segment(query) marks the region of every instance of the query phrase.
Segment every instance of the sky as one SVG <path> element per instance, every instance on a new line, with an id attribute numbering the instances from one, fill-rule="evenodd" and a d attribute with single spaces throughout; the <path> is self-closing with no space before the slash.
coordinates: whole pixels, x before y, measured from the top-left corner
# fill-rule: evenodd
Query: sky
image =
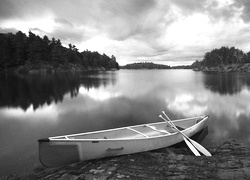
<path id="1" fill-rule="evenodd" d="M 75 45 L 81 51 L 88 50 L 106 54 L 110 56 L 115 55 L 117 62 L 121 65 L 137 62 L 152 62 L 160 64 L 175 65 L 187 65 L 191 64 L 196 60 L 202 60 L 205 53 L 222 46 L 234 46 L 246 52 L 250 51 L 250 0 L 0 0 L 0 33 L 12 32 L 14 33 L 20 30 L 25 33 L 32 32 L 42 37 L 46 35 L 50 38 L 54 37 L 59 40 L 66 46 L 70 43 Z"/>

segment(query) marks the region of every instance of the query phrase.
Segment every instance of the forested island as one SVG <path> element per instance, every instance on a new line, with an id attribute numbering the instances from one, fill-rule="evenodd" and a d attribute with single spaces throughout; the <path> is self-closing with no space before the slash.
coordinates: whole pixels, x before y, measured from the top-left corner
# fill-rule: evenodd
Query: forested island
<path id="1" fill-rule="evenodd" d="M 42 39 L 40 36 L 36 35 L 30 31 L 28 35 L 19 31 L 15 34 L 10 33 L 4 34 L 0 33 L 0 71 L 4 72 L 11 71 L 23 72 L 42 71 L 69 71 L 106 70 L 115 70 L 119 69 L 119 65 L 116 61 L 114 54 L 110 57 L 105 54 L 100 54 L 97 52 L 93 52 L 86 50 L 80 53 L 74 44 L 68 44 L 68 48 L 64 47 L 59 39 L 56 40 L 55 38 L 50 39 L 45 35 Z"/>
<path id="2" fill-rule="evenodd" d="M 110 57 L 105 54 L 100 54 L 97 52 L 93 52 L 86 50 L 80 53 L 74 44 L 69 44 L 68 47 L 64 47 L 59 39 L 54 38 L 50 39 L 45 35 L 42 39 L 40 36 L 36 35 L 30 31 L 28 35 L 19 31 L 15 34 L 10 33 L 4 34 L 0 33 L 0 72 L 14 71 L 19 72 L 27 72 L 44 71 L 48 72 L 59 71 L 77 71 L 100 70 L 118 70 L 119 68 L 124 69 L 192 69 L 200 71 L 219 71 L 226 72 L 237 71 L 250 72 L 250 52 L 245 53 L 241 50 L 234 47 L 222 47 L 219 49 L 213 49 L 212 51 L 205 53 L 204 58 L 200 61 L 196 60 L 191 66 L 175 66 L 171 67 L 167 65 L 157 64 L 150 62 L 141 62 L 129 64 L 123 66 L 119 66 L 114 55 Z"/>
<path id="3" fill-rule="evenodd" d="M 191 66 L 194 70 L 201 71 L 210 71 L 231 72 L 250 72 L 250 52 L 246 53 L 245 53 L 241 50 L 234 47 L 222 47 L 219 49 L 214 49 L 210 52 L 205 53 L 204 57 L 202 61 L 195 61 Z"/>
<path id="4" fill-rule="evenodd" d="M 128 64 L 124 66 L 120 66 L 121 69 L 170 69 L 170 66 L 166 65 L 159 64 L 155 64 L 151 62 L 140 62 L 136 63 Z"/>
<path id="5" fill-rule="evenodd" d="M 128 64 L 124 66 L 120 66 L 121 69 L 191 69 L 193 68 L 189 65 L 186 65 L 172 66 L 165 65 L 161 64 L 157 64 L 150 62 L 138 62 L 136 63 Z"/>

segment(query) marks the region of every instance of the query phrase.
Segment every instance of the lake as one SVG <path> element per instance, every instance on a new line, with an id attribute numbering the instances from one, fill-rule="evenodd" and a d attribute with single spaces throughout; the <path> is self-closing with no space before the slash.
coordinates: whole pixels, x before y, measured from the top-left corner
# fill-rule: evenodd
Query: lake
<path id="1" fill-rule="evenodd" d="M 218 142 L 232 138 L 244 143 L 250 148 L 250 74 L 244 73 L 213 73 L 197 72 L 190 70 L 120 70 L 118 71 L 75 73 L 40 74 L 19 75 L 13 74 L 0 74 L 0 177 L 9 174 L 20 174 L 28 172 L 40 165 L 38 158 L 38 139 L 53 136 L 92 131 L 145 123 L 162 121 L 157 117 L 163 109 L 173 119 L 184 118 L 199 115 L 209 115 L 208 135 L 202 144 L 206 147 Z"/>

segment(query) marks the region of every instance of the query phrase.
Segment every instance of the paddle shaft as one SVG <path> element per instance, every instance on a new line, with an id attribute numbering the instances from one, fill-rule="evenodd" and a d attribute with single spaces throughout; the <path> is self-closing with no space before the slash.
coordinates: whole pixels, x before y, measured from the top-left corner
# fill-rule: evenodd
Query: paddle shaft
<path id="1" fill-rule="evenodd" d="M 167 120 L 161 116 L 158 116 L 161 118 L 169 124 L 170 126 L 176 130 L 178 130 L 176 131 L 185 137 L 185 138 L 190 139 L 190 138 L 180 131 L 172 122 Z"/>
<path id="2" fill-rule="evenodd" d="M 182 136 L 185 142 L 190 149 L 196 156 L 200 156 L 200 154 L 194 146 L 188 139 L 189 138 L 185 138 L 188 136 L 186 136 L 181 132 L 178 130 L 176 126 L 172 123 L 171 123 L 164 118 L 160 115 L 159 117 L 161 118 L 169 124 L 172 128 L 177 130 L 177 132 L 179 132 Z"/>
<path id="3" fill-rule="evenodd" d="M 191 139 L 179 130 L 175 125 L 165 113 L 163 110 L 162 113 L 166 116 L 168 120 L 167 120 L 161 116 L 158 117 L 160 117 L 165 121 L 172 125 L 171 127 L 173 127 L 175 129 L 190 141 L 197 149 L 205 155 L 208 156 L 212 156 L 210 152 L 207 150 L 201 145 L 195 141 Z"/>
<path id="4" fill-rule="evenodd" d="M 188 139 L 190 140 L 190 138 L 180 131 L 170 119 L 163 110 L 162 112 L 166 117 L 168 120 L 164 119 L 166 118 L 161 117 L 163 120 L 170 123 L 174 129 L 175 129 L 184 136 Z"/>

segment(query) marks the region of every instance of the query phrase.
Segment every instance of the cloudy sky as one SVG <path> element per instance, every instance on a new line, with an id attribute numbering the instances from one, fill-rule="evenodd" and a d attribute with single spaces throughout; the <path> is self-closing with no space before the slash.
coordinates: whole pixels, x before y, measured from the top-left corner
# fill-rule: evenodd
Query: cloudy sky
<path id="1" fill-rule="evenodd" d="M 34 33 L 41 36 L 46 35 L 52 38 L 60 39 L 64 45 L 71 43 L 76 45 L 80 51 L 87 50 L 96 51 L 110 55 L 115 55 L 119 64 L 122 65 L 139 61 L 148 61 L 163 64 L 173 65 L 190 64 L 196 60 L 201 60 L 205 52 L 224 46 L 234 46 L 246 52 L 250 51 L 250 0 L 70 0 L 0 0 L 0 32 L 13 32 L 20 30 L 26 33 L 30 30 Z"/>

